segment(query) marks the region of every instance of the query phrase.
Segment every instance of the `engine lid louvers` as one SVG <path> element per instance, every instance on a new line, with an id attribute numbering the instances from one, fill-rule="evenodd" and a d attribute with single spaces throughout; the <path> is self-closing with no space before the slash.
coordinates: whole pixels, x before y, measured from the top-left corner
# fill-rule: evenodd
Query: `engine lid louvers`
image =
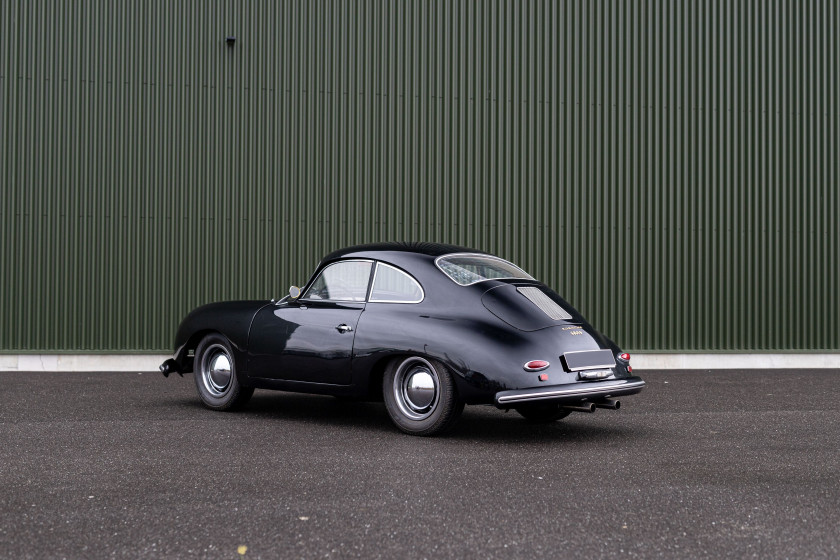
<path id="1" fill-rule="evenodd" d="M 537 287 L 529 286 L 520 286 L 516 290 L 538 307 L 548 316 L 554 320 L 571 320 L 572 316 L 541 290 Z"/>

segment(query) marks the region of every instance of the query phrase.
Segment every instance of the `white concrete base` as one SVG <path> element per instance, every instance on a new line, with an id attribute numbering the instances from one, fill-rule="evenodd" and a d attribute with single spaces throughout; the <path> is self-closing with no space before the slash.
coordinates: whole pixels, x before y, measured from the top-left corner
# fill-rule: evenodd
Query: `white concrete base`
<path id="1" fill-rule="evenodd" d="M 675 354 L 633 353 L 630 363 L 636 370 L 702 369 L 840 369 L 840 354 L 813 354 L 805 353 L 773 354 Z M 63 354 L 61 355 L 0 355 L 0 371 L 43 372 L 79 371 L 84 372 L 106 371 L 111 372 L 156 372 L 160 363 L 172 356 L 168 355 L 97 355 Z"/>
<path id="2" fill-rule="evenodd" d="M 63 354 L 59 355 L 0 355 L 0 371 L 42 372 L 46 371 L 53 372 L 96 372 L 100 371 L 117 372 L 131 371 L 136 372 L 145 372 L 158 371 L 158 366 L 172 355 L 119 355 L 115 354 L 101 355 Z"/>
<path id="3" fill-rule="evenodd" d="M 840 354 L 783 353 L 731 354 L 640 354 L 631 354 L 631 364 L 635 370 L 708 369 L 712 370 L 727 369 L 840 369 Z"/>

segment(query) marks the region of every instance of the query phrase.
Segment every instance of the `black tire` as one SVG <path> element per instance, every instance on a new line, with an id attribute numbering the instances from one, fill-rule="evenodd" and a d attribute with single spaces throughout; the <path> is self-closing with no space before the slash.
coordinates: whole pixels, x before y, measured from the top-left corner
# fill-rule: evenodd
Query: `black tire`
<path id="1" fill-rule="evenodd" d="M 204 405 L 211 409 L 227 411 L 239 409 L 246 404 L 254 392 L 253 388 L 242 387 L 238 380 L 231 345 L 227 338 L 223 335 L 214 333 L 207 336 L 202 340 L 196 349 L 194 363 L 194 378 L 199 395 Z"/>
<path id="2" fill-rule="evenodd" d="M 514 408 L 518 413 L 530 422 L 535 423 L 549 423 L 564 418 L 572 412 L 564 409 L 558 404 L 548 403 L 538 403 L 536 404 L 525 405 Z"/>
<path id="3" fill-rule="evenodd" d="M 452 375 L 444 365 L 436 361 L 416 356 L 396 358 L 386 368 L 383 379 L 383 396 L 387 410 L 394 424 L 405 433 L 420 436 L 428 436 L 441 433 L 451 428 L 459 418 L 464 408 L 464 403 L 459 397 Z"/>

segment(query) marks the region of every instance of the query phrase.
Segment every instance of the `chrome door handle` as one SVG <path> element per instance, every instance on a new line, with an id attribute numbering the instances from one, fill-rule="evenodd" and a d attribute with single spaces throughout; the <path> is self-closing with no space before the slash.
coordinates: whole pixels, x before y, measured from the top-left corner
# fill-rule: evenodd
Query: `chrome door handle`
<path id="1" fill-rule="evenodd" d="M 336 327 L 336 329 L 341 333 L 343 333 L 352 331 L 353 329 L 352 327 L 346 324 L 341 324 Z"/>

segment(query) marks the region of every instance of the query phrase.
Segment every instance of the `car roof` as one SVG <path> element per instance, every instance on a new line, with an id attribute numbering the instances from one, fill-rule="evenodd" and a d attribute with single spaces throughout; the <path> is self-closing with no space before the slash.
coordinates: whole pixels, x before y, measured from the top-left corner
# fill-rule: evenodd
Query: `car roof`
<path id="1" fill-rule="evenodd" d="M 314 280 L 323 268 L 340 260 L 353 259 L 366 259 L 385 262 L 404 270 L 413 276 L 423 286 L 427 296 L 438 292 L 445 293 L 449 291 L 434 290 L 433 286 L 450 288 L 458 285 L 434 264 L 437 258 L 446 255 L 463 253 L 496 257 L 490 253 L 456 245 L 422 242 L 385 242 L 352 246 L 332 252 L 322 259 L 307 286 Z M 487 287 L 483 283 L 475 283 L 480 293 Z"/>
<path id="2" fill-rule="evenodd" d="M 380 243 L 365 244 L 349 247 L 335 251 L 324 257 L 322 262 L 325 263 L 339 259 L 352 257 L 363 258 L 383 258 L 387 260 L 387 254 L 404 253 L 410 253 L 416 255 L 422 255 L 434 258 L 451 253 L 465 253 L 490 254 L 485 252 L 459 246 L 446 244 L 423 242 L 384 242 Z"/>

